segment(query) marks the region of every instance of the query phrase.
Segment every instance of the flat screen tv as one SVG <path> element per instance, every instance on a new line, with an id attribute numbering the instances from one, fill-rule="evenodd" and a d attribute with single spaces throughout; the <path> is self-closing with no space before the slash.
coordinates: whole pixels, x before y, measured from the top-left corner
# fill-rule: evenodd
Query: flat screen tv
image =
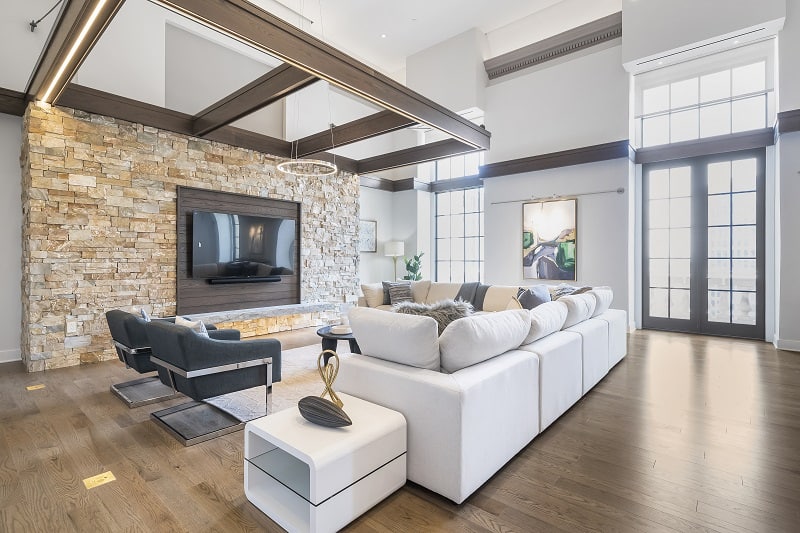
<path id="1" fill-rule="evenodd" d="M 279 276 L 295 274 L 296 270 L 296 220 L 283 218 L 215 212 L 194 211 L 192 235 L 192 278 L 221 282 L 252 281 L 281 281 Z"/>

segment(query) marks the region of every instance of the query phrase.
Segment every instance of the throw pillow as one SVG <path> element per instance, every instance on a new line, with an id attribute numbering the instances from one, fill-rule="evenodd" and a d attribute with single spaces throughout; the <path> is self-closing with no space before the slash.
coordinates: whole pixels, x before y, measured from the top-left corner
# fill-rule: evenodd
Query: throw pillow
<path id="1" fill-rule="evenodd" d="M 411 281 L 392 282 L 384 281 L 382 283 L 384 296 L 383 299 L 383 305 L 390 305 L 393 303 L 390 296 L 390 288 L 394 286 L 404 285 L 408 285 L 410 294 Z"/>
<path id="2" fill-rule="evenodd" d="M 175 316 L 175 325 L 189 328 L 197 332 L 201 332 L 201 325 L 205 330 L 205 327 L 202 321 L 193 321 L 181 316 Z"/>
<path id="3" fill-rule="evenodd" d="M 148 312 L 143 308 L 141 308 L 140 311 L 141 316 L 144 321 L 146 322 L 150 322 L 151 320 L 151 318 Z"/>
<path id="4" fill-rule="evenodd" d="M 210 337 L 207 329 L 204 323 L 201 320 L 199 330 L 192 330 L 194 331 L 200 336 L 202 336 L 208 338 Z"/>
<path id="5" fill-rule="evenodd" d="M 584 293 L 592 289 L 589 287 L 576 287 L 566 284 L 562 284 L 557 286 L 550 286 L 549 291 L 551 296 L 551 300 L 556 300 L 564 296 Z"/>
<path id="6" fill-rule="evenodd" d="M 412 291 L 410 283 L 408 284 L 403 284 L 395 283 L 390 285 L 389 290 L 390 303 L 393 305 L 403 302 L 413 301 Z"/>
<path id="7" fill-rule="evenodd" d="M 473 311 L 472 305 L 466 302 L 450 300 L 445 300 L 431 304 L 421 304 L 410 301 L 400 303 L 393 306 L 393 311 L 397 313 L 427 316 L 435 319 L 438 326 L 438 334 L 441 335 L 445 328 L 452 322 L 458 319 L 471 315 Z"/>
<path id="8" fill-rule="evenodd" d="M 516 296 L 523 308 L 530 310 L 541 304 L 551 301 L 550 293 L 546 285 L 535 285 L 527 288 L 521 288 Z"/>

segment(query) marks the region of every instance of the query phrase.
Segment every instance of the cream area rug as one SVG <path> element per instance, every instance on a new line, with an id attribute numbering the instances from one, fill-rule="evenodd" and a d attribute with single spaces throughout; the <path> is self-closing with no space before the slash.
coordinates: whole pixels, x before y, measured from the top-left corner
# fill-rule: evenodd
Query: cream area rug
<path id="1" fill-rule="evenodd" d="M 324 387 L 317 368 L 317 359 L 322 350 L 319 344 L 282 351 L 281 358 L 281 381 L 274 384 L 272 389 L 271 408 L 272 413 L 296 406 L 301 398 L 312 395 L 318 396 L 323 392 Z M 245 422 L 266 415 L 265 387 L 261 386 L 204 400 L 209 404 L 213 405 L 229 413 L 238 419 Z"/>

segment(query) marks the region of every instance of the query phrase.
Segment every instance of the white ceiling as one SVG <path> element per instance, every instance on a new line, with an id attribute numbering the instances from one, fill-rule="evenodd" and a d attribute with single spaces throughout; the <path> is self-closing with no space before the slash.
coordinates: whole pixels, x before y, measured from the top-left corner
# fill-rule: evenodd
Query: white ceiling
<path id="1" fill-rule="evenodd" d="M 407 57 L 472 28 L 488 33 L 560 2 L 560 0 L 328 0 L 249 0 L 254 4 L 388 74 L 393 74 L 404 68 Z"/>
<path id="2" fill-rule="evenodd" d="M 249 0 L 254 4 L 274 14 L 379 70 L 402 80 L 406 57 L 472 28 L 488 33 L 513 23 L 558 3 L 563 0 L 322 0 Z M 0 57 L 0 87 L 23 91 L 52 25 L 58 13 L 58 8 L 46 18 L 32 34 L 28 25 L 29 20 L 40 18 L 54 4 L 56 0 L 4 0 L 0 23 L 0 46 L 5 50 L 15 50 Z"/>

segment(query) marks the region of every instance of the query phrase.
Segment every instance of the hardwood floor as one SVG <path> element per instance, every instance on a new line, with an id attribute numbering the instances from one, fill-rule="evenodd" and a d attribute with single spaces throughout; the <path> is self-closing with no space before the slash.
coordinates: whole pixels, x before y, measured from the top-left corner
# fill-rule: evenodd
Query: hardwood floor
<path id="1" fill-rule="evenodd" d="M 776 350 L 766 343 L 639 330 L 630 336 L 628 355 L 591 392 L 530 444 L 460 507 L 410 482 L 347 528 L 356 532 L 457 531 L 572 531 L 796 531 L 800 522 L 800 354 Z M 108 391 L 110 384 L 136 377 L 117 361 L 27 375 L 19 363 L 0 364 L 0 531 L 281 531 L 246 500 L 243 491 L 243 445 L 241 432 L 185 449 L 148 419 L 150 411 L 170 403 L 130 410 Z M 313 330 L 279 335 L 286 348 L 320 342 Z M 81 480 L 110 469 L 117 480 L 87 491 Z M 44 384 L 43 389 L 27 391 L 26 386 Z"/>

